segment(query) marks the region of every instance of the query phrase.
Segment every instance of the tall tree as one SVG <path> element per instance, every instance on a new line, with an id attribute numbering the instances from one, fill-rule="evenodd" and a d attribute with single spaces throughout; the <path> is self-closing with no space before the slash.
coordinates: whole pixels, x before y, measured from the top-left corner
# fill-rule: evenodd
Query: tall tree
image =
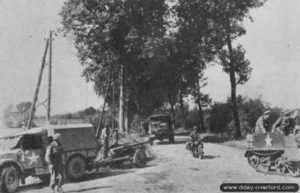
<path id="1" fill-rule="evenodd" d="M 212 31 L 210 27 L 209 17 L 211 9 L 209 4 L 210 0 L 198 1 L 191 1 L 179 0 L 177 5 L 174 8 L 177 15 L 177 20 L 178 30 L 175 36 L 176 42 L 176 46 L 178 50 L 178 57 L 177 61 L 181 63 L 181 67 L 180 70 L 182 78 L 181 87 L 181 93 L 184 95 L 188 94 L 193 96 L 198 107 L 198 111 L 200 122 L 200 128 L 205 129 L 203 113 L 202 107 L 204 100 L 208 99 L 208 95 L 204 95 L 200 92 L 201 84 L 200 82 L 203 77 L 204 72 L 208 64 L 214 60 L 216 52 L 215 45 L 211 36 Z M 179 99 L 181 99 L 180 95 Z"/>
<path id="2" fill-rule="evenodd" d="M 251 71 L 252 69 L 250 66 L 250 61 L 246 59 L 245 58 L 245 51 L 240 44 L 236 49 L 232 49 L 232 47 L 229 48 L 231 49 L 225 50 L 221 50 L 220 54 L 220 58 L 222 66 L 224 71 L 229 74 L 231 86 L 231 102 L 234 120 L 235 120 L 236 136 L 236 138 L 241 138 L 240 121 L 238 110 L 236 92 L 238 83 L 239 84 L 243 84 L 247 81 L 249 80 Z"/>
<path id="3" fill-rule="evenodd" d="M 209 131 L 205 126 L 203 110 L 203 107 L 207 107 L 211 102 L 211 99 L 208 94 L 203 94 L 202 89 L 204 87 L 207 85 L 207 78 L 202 75 L 204 74 L 199 74 L 199 78 L 197 79 L 200 81 L 197 81 L 195 86 L 191 93 L 198 107 L 198 112 L 200 123 L 200 127 L 199 129 L 203 131 Z"/>
<path id="4" fill-rule="evenodd" d="M 61 12 L 63 20 L 63 29 L 66 33 L 71 32 L 74 34 L 75 44 L 81 64 L 85 67 L 83 73 L 87 80 L 95 83 L 95 90 L 98 95 L 103 96 L 105 92 L 109 72 L 112 65 L 116 65 L 116 74 L 120 75 L 114 80 L 116 88 L 120 86 L 120 76 L 122 76 L 125 95 L 128 100 L 129 111 L 139 111 L 143 114 L 152 111 L 156 106 L 161 105 L 160 98 L 156 96 L 156 90 L 153 83 L 153 74 L 148 70 L 153 68 L 156 55 L 156 49 L 165 35 L 165 23 L 164 16 L 167 9 L 167 5 L 164 1 L 156 0 L 117 0 L 113 1 L 109 0 L 67 0 Z M 112 91 L 109 94 L 109 104 L 112 105 Z M 118 92 L 115 98 L 118 101 Z M 124 73 L 119 73 L 122 68 Z"/>
<path id="5" fill-rule="evenodd" d="M 249 13 L 250 9 L 261 7 L 264 4 L 265 0 L 241 0 L 237 1 L 233 0 L 216 0 L 210 2 L 212 8 L 212 12 L 211 17 L 213 21 L 214 25 L 216 45 L 220 50 L 220 63 L 223 67 L 224 71 L 229 74 L 231 87 L 231 102 L 233 115 L 235 123 L 235 136 L 237 139 L 241 137 L 241 133 L 240 122 L 236 97 L 237 93 L 237 84 L 242 84 L 246 82 L 249 78 L 251 73 L 250 62 L 244 58 L 245 51 L 240 45 L 235 48 L 233 46 L 233 41 L 246 33 L 246 31 L 243 25 L 244 18 L 249 18 L 252 20 Z"/>

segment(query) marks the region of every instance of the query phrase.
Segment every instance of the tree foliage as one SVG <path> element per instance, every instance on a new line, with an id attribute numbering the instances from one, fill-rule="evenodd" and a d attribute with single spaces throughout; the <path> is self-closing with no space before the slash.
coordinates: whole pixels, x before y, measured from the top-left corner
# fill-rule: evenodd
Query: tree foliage
<path id="1" fill-rule="evenodd" d="M 155 87 L 156 83 L 152 81 L 155 70 L 154 66 L 150 64 L 159 62 L 158 48 L 165 33 L 165 24 L 164 17 L 167 7 L 164 1 L 154 0 L 139 0 L 135 1 L 125 0 L 116 0 L 112 1 L 108 0 L 86 0 L 80 1 L 74 0 L 70 0 L 65 3 L 61 13 L 63 20 L 64 32 L 73 32 L 75 40 L 75 46 L 78 51 L 78 56 L 82 65 L 85 67 L 83 74 L 87 80 L 95 82 L 95 90 L 100 95 L 104 95 L 109 73 L 115 63 L 115 73 L 118 74 L 122 65 L 125 72 L 125 82 L 127 94 L 131 104 L 141 111 L 151 111 L 150 106 L 143 106 L 141 103 L 149 102 L 154 107 L 161 104 L 159 97 L 156 97 L 156 93 L 146 91 L 155 91 L 150 87 Z M 119 79 L 114 79 L 117 85 Z"/>
<path id="2" fill-rule="evenodd" d="M 250 77 L 251 68 L 250 63 L 245 57 L 245 51 L 240 44 L 235 48 L 229 49 L 228 45 L 246 32 L 243 25 L 244 18 L 250 18 L 249 10 L 262 6 L 264 0 L 198 0 L 194 1 L 178 0 L 174 6 L 169 6 L 170 1 L 152 0 L 67 0 L 61 12 L 63 28 L 64 32 L 73 35 L 80 62 L 84 67 L 83 76 L 94 83 L 95 90 L 98 95 L 104 96 L 107 86 L 111 80 L 117 89 L 108 91 L 108 103 L 110 107 L 119 99 L 119 88 L 122 83 L 124 87 L 129 114 L 137 113 L 143 117 L 147 116 L 156 110 L 166 106 L 170 109 L 175 119 L 176 104 L 181 105 L 181 110 L 185 112 L 184 99 L 192 95 L 199 107 L 199 117 L 203 120 L 202 106 L 210 103 L 210 97 L 202 92 L 201 80 L 206 69 L 210 63 L 218 61 L 223 67 L 224 71 L 229 73 L 236 84 L 244 84 Z M 122 77 L 124 81 L 120 82 Z"/>

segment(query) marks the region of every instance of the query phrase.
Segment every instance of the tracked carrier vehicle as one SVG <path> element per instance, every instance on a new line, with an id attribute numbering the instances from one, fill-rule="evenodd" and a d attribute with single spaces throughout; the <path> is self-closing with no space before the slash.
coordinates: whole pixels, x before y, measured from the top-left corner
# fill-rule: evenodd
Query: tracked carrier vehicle
<path id="1" fill-rule="evenodd" d="M 246 151 L 245 156 L 248 160 L 248 162 L 256 171 L 269 174 L 273 174 L 286 176 L 299 177 L 300 175 L 300 134 L 291 134 L 287 136 L 283 135 L 282 133 L 277 131 L 273 133 L 254 133 L 252 138 L 249 142 L 249 149 Z"/>

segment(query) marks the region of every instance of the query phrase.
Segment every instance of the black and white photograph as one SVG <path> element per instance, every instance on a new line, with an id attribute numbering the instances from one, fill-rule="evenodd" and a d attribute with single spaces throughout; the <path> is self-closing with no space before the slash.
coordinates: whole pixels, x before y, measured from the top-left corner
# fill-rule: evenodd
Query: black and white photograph
<path id="1" fill-rule="evenodd" d="M 300 166 L 300 21 L 300 0 L 0 0 L 0 193 L 211 193 L 234 192 L 299 192 Z"/>

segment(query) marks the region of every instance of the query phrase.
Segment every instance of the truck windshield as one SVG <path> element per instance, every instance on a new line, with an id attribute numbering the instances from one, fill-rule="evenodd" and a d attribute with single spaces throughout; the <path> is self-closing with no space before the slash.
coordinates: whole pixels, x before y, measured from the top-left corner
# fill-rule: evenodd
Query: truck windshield
<path id="1" fill-rule="evenodd" d="M 8 150 L 14 149 L 21 148 L 21 146 L 20 142 L 21 136 L 16 136 L 18 137 L 1 138 L 0 141 L 0 150 L 1 152 L 6 151 L 10 151 Z"/>
<path id="2" fill-rule="evenodd" d="M 150 122 L 162 122 L 169 123 L 170 119 L 170 117 L 166 116 L 159 116 L 157 117 L 152 117 L 150 118 Z"/>

